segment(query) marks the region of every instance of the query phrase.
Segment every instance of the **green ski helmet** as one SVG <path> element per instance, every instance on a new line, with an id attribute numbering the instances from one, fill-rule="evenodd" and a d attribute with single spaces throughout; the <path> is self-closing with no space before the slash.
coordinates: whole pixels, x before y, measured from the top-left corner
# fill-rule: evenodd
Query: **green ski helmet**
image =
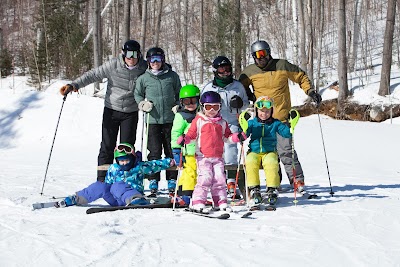
<path id="1" fill-rule="evenodd" d="M 134 154 L 134 149 L 132 145 L 128 143 L 121 143 L 115 148 L 114 153 L 114 157 L 115 159 L 119 157 L 127 156 L 129 154 Z"/>
<path id="2" fill-rule="evenodd" d="M 179 96 L 180 99 L 194 97 L 200 97 L 200 90 L 196 85 L 192 84 L 188 84 L 184 86 L 183 86 L 180 91 Z"/>

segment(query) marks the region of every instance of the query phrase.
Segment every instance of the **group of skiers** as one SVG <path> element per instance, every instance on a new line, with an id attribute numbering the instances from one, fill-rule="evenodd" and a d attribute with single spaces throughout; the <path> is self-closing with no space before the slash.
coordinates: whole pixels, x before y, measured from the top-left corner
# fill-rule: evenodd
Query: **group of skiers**
<path id="1" fill-rule="evenodd" d="M 236 193 L 235 178 L 239 175 L 238 186 L 244 198 L 250 197 L 254 203 L 259 203 L 261 199 L 259 169 L 261 165 L 266 173 L 267 194 L 275 194 L 281 182 L 279 159 L 283 164 L 290 182 L 294 189 L 300 191 L 304 190 L 304 175 L 295 150 L 292 147 L 291 130 L 296 124 L 289 114 L 291 104 L 288 80 L 298 83 L 301 89 L 319 105 L 322 97 L 312 88 L 312 84 L 305 72 L 285 59 L 272 59 L 270 47 L 267 42 L 259 40 L 251 45 L 251 53 L 255 63 L 245 68 L 237 81 L 233 76 L 232 64 L 226 56 L 217 56 L 212 63 L 214 78 L 201 91 L 195 84 L 188 84 L 182 87 L 178 75 L 165 60 L 165 52 L 159 47 L 149 48 L 144 61 L 138 41 L 130 40 L 123 45 L 121 55 L 90 71 L 60 89 L 61 94 L 66 95 L 92 83 L 108 79 L 103 116 L 101 146 L 98 158 L 98 165 L 111 164 L 108 171 L 98 171 L 97 182 L 71 196 L 66 199 L 67 206 L 75 204 L 84 205 L 102 197 L 112 206 L 148 203 L 144 198 L 143 178 L 147 175 L 152 196 L 157 194 L 160 177 L 159 172 L 174 165 L 182 167 L 178 185 L 176 183 L 178 171 L 167 170 L 168 189 L 172 194 L 178 186 L 180 196 L 190 196 L 192 209 L 202 210 L 206 204 L 208 191 L 211 191 L 214 208 L 226 209 L 228 205 L 228 194 L 241 196 Z M 142 161 L 141 153 L 134 150 L 139 110 L 143 111 L 146 118 L 148 161 Z M 250 137 L 248 153 L 245 159 L 246 165 L 246 176 L 243 171 L 229 170 L 225 173 L 224 166 L 239 164 L 238 160 L 243 152 L 243 141 Z M 118 131 L 120 135 L 120 144 L 116 147 Z M 254 117 L 249 119 L 248 113 L 254 113 Z M 241 148 L 239 153 L 237 143 L 241 142 Z M 163 151 L 166 159 L 161 159 Z M 245 175 L 248 188 L 245 188 Z"/>

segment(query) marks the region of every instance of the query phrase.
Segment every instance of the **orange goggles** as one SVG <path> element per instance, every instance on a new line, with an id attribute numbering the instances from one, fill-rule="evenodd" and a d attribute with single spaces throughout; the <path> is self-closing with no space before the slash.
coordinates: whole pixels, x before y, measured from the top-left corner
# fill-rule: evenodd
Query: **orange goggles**
<path id="1" fill-rule="evenodd" d="M 219 111 L 221 107 L 221 104 L 203 104 L 204 109 L 208 111 L 212 109 L 215 111 Z"/>
<path id="2" fill-rule="evenodd" d="M 258 59 L 267 57 L 268 55 L 267 50 L 263 49 L 265 50 L 260 50 L 253 53 L 253 57 L 254 56 Z"/>

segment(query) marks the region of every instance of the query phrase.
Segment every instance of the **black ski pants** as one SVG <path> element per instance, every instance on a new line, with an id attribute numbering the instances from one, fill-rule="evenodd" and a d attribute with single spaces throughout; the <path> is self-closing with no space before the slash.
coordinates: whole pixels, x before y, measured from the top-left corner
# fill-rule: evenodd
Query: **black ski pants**
<path id="1" fill-rule="evenodd" d="M 130 143 L 133 147 L 135 144 L 138 119 L 138 111 L 127 113 L 116 111 L 106 107 L 104 107 L 103 115 L 102 128 L 102 138 L 101 145 L 98 157 L 98 166 L 105 164 L 112 164 L 114 159 L 113 153 L 116 146 L 118 134 L 119 131 L 120 137 L 120 143 L 125 142 Z M 98 175 L 97 180 L 104 181 L 106 171 L 98 171 Z"/>
<path id="2" fill-rule="evenodd" d="M 147 148 L 149 151 L 148 157 L 148 161 L 153 160 L 161 159 L 162 154 L 162 150 L 164 150 L 164 154 L 166 158 L 173 158 L 171 144 L 171 135 L 172 123 L 168 123 L 164 124 L 148 124 L 148 137 Z M 166 180 L 175 179 L 176 181 L 177 177 L 178 171 L 170 171 L 166 170 Z M 155 179 L 160 182 L 160 173 L 157 173 L 147 176 L 148 180 Z"/>

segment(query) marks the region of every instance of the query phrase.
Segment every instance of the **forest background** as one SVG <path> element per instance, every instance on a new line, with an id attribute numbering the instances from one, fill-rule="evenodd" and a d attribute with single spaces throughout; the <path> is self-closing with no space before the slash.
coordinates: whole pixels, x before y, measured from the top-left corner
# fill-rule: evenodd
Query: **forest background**
<path id="1" fill-rule="evenodd" d="M 150 47 L 159 46 L 165 50 L 167 59 L 181 78 L 183 84 L 189 83 L 202 84 L 212 77 L 211 62 L 218 55 L 226 55 L 233 62 L 235 77 L 239 75 L 242 69 L 253 62 L 249 51 L 251 43 L 259 39 L 265 40 L 270 44 L 273 57 L 286 58 L 306 71 L 317 90 L 335 84 L 338 92 L 336 117 L 340 117 L 344 105 L 356 87 L 368 84 L 370 75 L 374 73 L 376 58 L 382 58 L 382 71 L 378 94 L 383 97 L 391 94 L 390 79 L 391 65 L 400 65 L 400 44 L 399 7 L 398 0 L 353 0 L 349 1 L 339 0 L 241 0 L 103 0 L 1 0 L 0 11 L 0 64 L 2 76 L 14 75 L 29 75 L 31 84 L 39 90 L 44 90 L 56 79 L 74 79 L 86 71 L 98 66 L 120 53 L 122 44 L 129 39 L 135 39 L 141 43 L 143 55 Z M 91 94 L 95 95 L 105 86 L 96 83 Z M 356 85 L 351 84 L 356 79 Z"/>

